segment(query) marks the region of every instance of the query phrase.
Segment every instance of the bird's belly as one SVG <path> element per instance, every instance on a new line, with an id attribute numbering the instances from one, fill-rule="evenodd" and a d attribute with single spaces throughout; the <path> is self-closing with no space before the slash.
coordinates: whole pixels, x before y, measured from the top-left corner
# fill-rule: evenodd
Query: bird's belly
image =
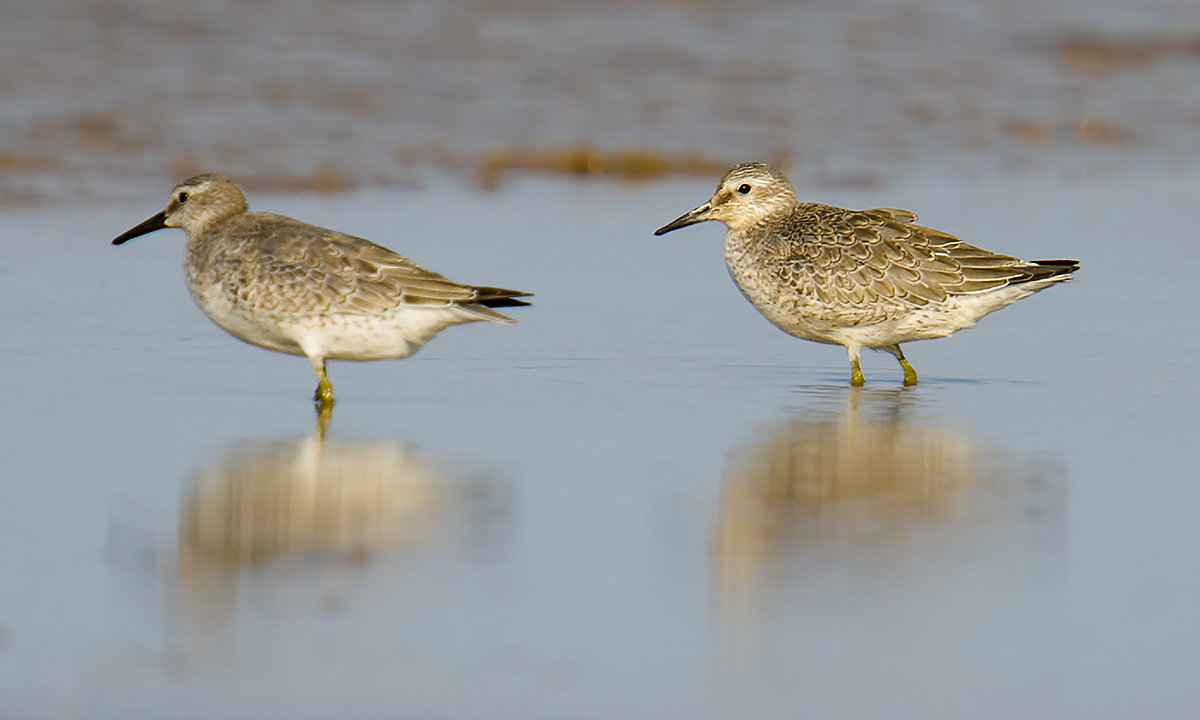
<path id="1" fill-rule="evenodd" d="M 827 343 L 838 343 L 836 336 L 841 325 L 806 307 L 804 303 L 794 302 L 783 302 L 779 297 L 757 300 L 747 295 L 747 297 L 765 318 L 777 327 L 790 335 L 811 341 Z"/>
<path id="2" fill-rule="evenodd" d="M 1005 288 L 980 295 L 949 296 L 945 301 L 922 306 L 893 301 L 859 304 L 825 304 L 804 296 L 765 273 L 749 272 L 730 266 L 731 275 L 743 294 L 760 313 L 775 326 L 793 336 L 812 341 L 849 346 L 880 347 L 923 339 L 946 337 L 960 330 L 973 327 L 984 316 L 1032 293 L 1035 289 L 1022 286 Z"/>
<path id="3" fill-rule="evenodd" d="M 398 359 L 410 356 L 447 326 L 482 319 L 455 306 L 401 306 L 378 315 L 344 312 L 291 312 L 264 308 L 235 300 L 219 286 L 191 287 L 193 298 L 210 319 L 233 336 L 248 343 L 282 353 L 338 360 L 361 360 Z"/>
<path id="4" fill-rule="evenodd" d="M 842 328 L 833 333 L 836 342 L 874 348 L 925 339 L 947 337 L 961 330 L 972 328 L 985 316 L 1033 293 L 1038 289 L 1022 285 L 1007 287 L 981 294 L 949 296 L 944 302 L 909 308 L 880 322 Z"/>
<path id="5" fill-rule="evenodd" d="M 215 324 L 233 336 L 247 343 L 278 352 L 295 355 L 306 355 L 294 335 L 277 313 L 263 312 L 243 304 L 235 302 L 219 286 L 199 287 L 189 283 L 189 289 L 196 304 Z"/>
<path id="6" fill-rule="evenodd" d="M 301 325 L 296 331 L 302 347 L 315 349 L 329 359 L 361 361 L 406 358 L 414 353 L 446 327 L 482 319 L 454 307 L 410 307 L 399 308 L 380 316 L 353 314 L 330 314 Z"/>
<path id="7" fill-rule="evenodd" d="M 890 313 L 886 317 L 869 322 L 849 323 L 829 329 L 827 334 L 831 342 L 846 346 L 876 348 L 919 340 L 946 337 L 960 330 L 974 327 L 979 318 L 991 311 L 980 312 L 976 302 L 962 302 L 952 297 L 942 303 L 898 309 Z"/>
<path id="8" fill-rule="evenodd" d="M 730 275 L 743 295 L 766 319 L 782 331 L 799 338 L 824 343 L 838 343 L 831 333 L 840 326 L 798 295 L 795 290 L 782 285 L 770 276 L 733 262 L 727 262 Z"/>
<path id="9" fill-rule="evenodd" d="M 327 315 L 302 324 L 295 328 L 303 347 L 314 349 L 329 359 L 360 361 L 404 358 L 412 355 L 444 328 L 465 320 L 448 309 L 407 308 L 378 317 L 359 315 Z"/>

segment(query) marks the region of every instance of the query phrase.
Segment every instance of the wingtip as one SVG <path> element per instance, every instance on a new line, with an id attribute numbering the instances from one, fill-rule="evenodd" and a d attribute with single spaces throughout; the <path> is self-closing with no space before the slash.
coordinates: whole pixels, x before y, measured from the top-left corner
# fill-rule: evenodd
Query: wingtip
<path id="1" fill-rule="evenodd" d="M 1080 264 L 1078 260 L 1062 259 L 1055 260 L 1041 260 L 1033 261 L 1033 265 L 1046 268 L 1051 271 L 1051 276 L 1057 276 L 1064 275 L 1069 276 L 1080 269 Z"/>
<path id="2" fill-rule="evenodd" d="M 490 287 L 475 287 L 477 295 L 474 302 L 489 308 L 506 307 L 521 307 L 530 306 L 531 303 L 517 298 L 533 297 L 533 293 Z"/>

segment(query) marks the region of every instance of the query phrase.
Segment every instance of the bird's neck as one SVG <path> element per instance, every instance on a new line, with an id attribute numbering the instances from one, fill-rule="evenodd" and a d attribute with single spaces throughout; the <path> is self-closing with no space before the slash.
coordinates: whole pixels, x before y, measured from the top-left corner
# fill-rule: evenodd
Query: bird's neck
<path id="1" fill-rule="evenodd" d="M 245 211 L 227 213 L 220 215 L 214 215 L 195 219 L 187 228 L 189 245 L 201 242 L 205 238 L 211 236 L 223 226 L 239 216 L 245 214 Z"/>

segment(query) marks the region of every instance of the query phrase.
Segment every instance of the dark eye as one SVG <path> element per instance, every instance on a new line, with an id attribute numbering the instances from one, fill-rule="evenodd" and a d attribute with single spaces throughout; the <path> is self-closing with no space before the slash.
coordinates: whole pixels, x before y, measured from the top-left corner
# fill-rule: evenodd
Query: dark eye
<path id="1" fill-rule="evenodd" d="M 749 193 L 752 190 L 751 185 L 747 184 L 742 184 L 737 188 L 737 192 L 744 195 Z"/>
<path id="2" fill-rule="evenodd" d="M 188 200 L 190 194 L 185 191 L 178 194 L 178 202 L 182 203 Z"/>

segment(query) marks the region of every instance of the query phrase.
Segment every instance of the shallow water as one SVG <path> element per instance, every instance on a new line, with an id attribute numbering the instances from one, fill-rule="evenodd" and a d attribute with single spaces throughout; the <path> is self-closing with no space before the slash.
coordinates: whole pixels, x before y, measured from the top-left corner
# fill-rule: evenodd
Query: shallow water
<path id="1" fill-rule="evenodd" d="M 252 204 L 369 237 L 457 280 L 537 292 L 520 325 L 453 327 L 407 361 L 330 365 L 339 400 L 324 444 L 315 437 L 308 362 L 248 347 L 224 335 L 191 304 L 181 278 L 182 234 L 166 231 L 114 249 L 107 241 L 158 209 L 159 196 L 129 207 L 0 213 L 0 336 L 4 337 L 7 410 L 0 423 L 0 717 L 258 717 L 700 718 L 709 717 L 1182 717 L 1197 707 L 1193 672 L 1200 658 L 1200 528 L 1192 518 L 1200 497 L 1189 449 L 1195 429 L 1197 327 L 1191 277 L 1197 246 L 1176 220 L 1199 188 L 1196 176 L 1140 177 L 1092 185 L 906 179 L 884 192 L 800 192 L 838 205 L 914 207 L 925 222 L 999 252 L 1082 260 L 1079 279 L 1018 303 L 959 336 L 906 349 L 923 382 L 907 390 L 890 355 L 864 355 L 867 388 L 850 390 L 844 351 L 791 339 L 769 326 L 739 295 L 722 268 L 719 226 L 707 225 L 655 239 L 650 231 L 707 198 L 711 182 L 632 186 L 518 182 L 488 196 L 437 183 L 418 194 L 361 193 L 331 200 L 252 196 Z"/>

